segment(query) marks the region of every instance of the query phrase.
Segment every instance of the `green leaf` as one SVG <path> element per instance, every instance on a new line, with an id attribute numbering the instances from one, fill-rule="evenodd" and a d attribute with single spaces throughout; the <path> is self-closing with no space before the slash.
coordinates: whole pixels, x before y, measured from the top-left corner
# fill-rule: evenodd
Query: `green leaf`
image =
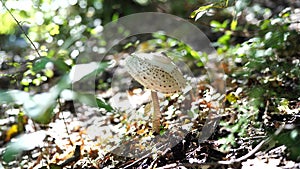
<path id="1" fill-rule="evenodd" d="M 263 30 L 267 29 L 270 25 L 271 21 L 269 20 L 265 20 L 261 22 L 263 23 L 260 25 L 260 29 Z"/>
<path id="2" fill-rule="evenodd" d="M 199 59 L 200 59 L 200 57 L 199 53 L 193 50 L 191 50 L 190 53 L 194 58 Z"/>
<path id="3" fill-rule="evenodd" d="M 65 90 L 61 93 L 60 97 L 65 100 L 75 100 L 81 103 L 85 104 L 89 106 L 101 108 L 103 108 L 108 111 L 112 111 L 114 109 L 111 106 L 102 100 L 98 98 L 95 97 L 95 95 L 86 93 L 77 92 L 69 90 Z"/>
<path id="4" fill-rule="evenodd" d="M 123 48 L 124 49 L 128 49 L 128 48 L 133 46 L 135 45 L 131 42 L 127 43 Z"/>
<path id="5" fill-rule="evenodd" d="M 300 149 L 299 145 L 300 141 L 299 136 L 299 128 L 296 128 L 292 130 L 285 130 L 283 131 L 278 135 L 273 138 L 280 144 L 282 144 L 286 146 L 288 150 L 288 155 L 289 159 L 290 159 L 294 160 L 299 161 L 300 153 Z"/>
<path id="6" fill-rule="evenodd" d="M 36 72 L 43 70 L 48 62 L 52 62 L 51 61 L 49 58 L 45 57 L 38 59 L 33 65 L 32 69 L 35 73 Z"/>
<path id="7" fill-rule="evenodd" d="M 196 21 L 202 17 L 207 11 L 202 11 L 198 13 L 197 14 L 195 18 L 195 22 Z"/>
<path id="8" fill-rule="evenodd" d="M 98 107 L 101 108 L 103 108 L 108 111 L 113 111 L 113 108 L 111 106 L 100 99 L 98 98 L 96 98 L 96 102 Z"/>
<path id="9" fill-rule="evenodd" d="M 229 22 L 229 20 L 225 20 L 221 25 L 221 27 L 219 27 L 225 29 L 227 26 Z"/>
<path id="10" fill-rule="evenodd" d="M 55 59 L 57 60 L 52 60 L 52 61 L 58 70 L 59 70 L 65 73 L 66 71 L 67 73 L 70 69 L 70 66 L 69 66 L 65 63 L 63 59 Z"/>
<path id="11" fill-rule="evenodd" d="M 52 114 L 54 106 L 55 108 L 55 103 L 57 96 L 57 92 L 56 92 L 37 94 L 33 96 L 30 96 L 30 94 L 26 92 L 17 90 L 10 90 L 12 91 L 1 92 L 0 103 L 13 104 L 18 104 L 23 105 L 24 110 L 26 114 L 34 120 L 40 123 L 48 123 L 51 121 L 53 113 Z"/>
<path id="12" fill-rule="evenodd" d="M 23 134 L 16 138 L 14 142 L 10 142 L 6 147 L 3 155 L 2 158 L 7 163 L 13 160 L 24 151 L 26 151 L 34 149 L 35 147 L 42 146 L 43 144 L 43 140 L 45 139 L 46 135 L 45 131 L 38 131 L 36 132 L 27 134 Z"/>
<path id="13" fill-rule="evenodd" d="M 35 95 L 29 99 L 24 103 L 23 107 L 27 115 L 39 123 L 46 124 L 50 123 L 53 115 L 54 115 L 53 110 L 56 105 L 57 94 L 56 93 L 52 93 L 46 92 L 47 93 L 37 94 Z"/>
<path id="14" fill-rule="evenodd" d="M 33 96 L 24 103 L 24 109 L 27 115 L 32 118 L 36 121 L 40 123 L 46 124 L 50 122 L 51 121 L 54 114 L 53 111 L 56 105 L 56 101 L 61 92 L 65 89 L 67 89 L 71 87 L 71 81 L 68 75 L 64 75 L 60 80 L 60 81 L 47 92 L 39 94 L 37 94 Z"/>
<path id="15" fill-rule="evenodd" d="M 203 67 L 204 66 L 203 62 L 199 61 L 199 63 L 198 61 L 196 65 L 199 67 Z"/>
<path id="16" fill-rule="evenodd" d="M 52 62 L 55 66 L 56 69 L 62 71 L 64 73 L 69 71 L 70 70 L 70 66 L 69 66 L 65 63 L 63 59 L 51 59 L 47 57 L 44 57 L 39 59 L 33 64 L 32 69 L 34 72 L 38 72 L 44 69 L 45 69 L 45 67 L 48 62 Z"/>
<path id="17" fill-rule="evenodd" d="M 0 92 L 1 97 L 0 98 L 0 103 L 3 103 L 10 104 L 10 103 L 23 105 L 24 110 L 26 114 L 27 115 L 31 118 L 37 122 L 45 124 L 49 123 L 51 121 L 53 114 L 54 116 L 53 110 L 56 105 L 56 100 L 61 92 L 65 89 L 70 88 L 71 82 L 68 75 L 62 77 L 60 81 L 47 92 L 39 94 L 36 94 L 32 96 L 28 93 L 23 91 L 16 90 L 12 90 L 4 92 Z"/>
<path id="18" fill-rule="evenodd" d="M 95 97 L 95 95 L 83 93 L 79 93 L 77 92 L 75 96 L 77 97 L 73 100 L 78 100 L 80 102 L 89 106 L 95 107 L 102 108 L 106 109 L 107 111 L 111 111 L 114 109 L 111 106 L 98 98 Z"/>
<path id="19" fill-rule="evenodd" d="M 72 84 L 70 77 L 70 75 L 68 74 L 64 76 L 63 76 L 57 84 L 58 85 L 56 85 L 50 89 L 50 92 L 52 92 L 56 93 L 57 97 L 64 89 L 68 89 L 71 88 L 71 82 Z"/>
<path id="20" fill-rule="evenodd" d="M 210 26 L 214 28 L 220 28 L 221 27 L 221 23 L 215 20 L 213 20 L 210 22 Z"/>
<path id="21" fill-rule="evenodd" d="M 90 62 L 92 63 L 84 64 L 78 64 L 72 67 L 71 71 L 70 72 L 70 80 L 71 78 L 73 83 L 80 81 L 80 80 L 89 78 L 96 75 L 97 74 L 104 71 L 110 64 L 107 62 L 95 63 L 97 62 Z"/>
<path id="22" fill-rule="evenodd" d="M 26 92 L 18 90 L 10 90 L 8 91 L 7 91 L 3 92 L 5 91 L 0 92 L 0 103 L 5 104 L 5 103 L 7 104 L 11 103 L 16 104 L 20 104 L 20 105 L 25 103 L 30 97 L 30 94 Z"/>
<path id="23" fill-rule="evenodd" d="M 225 45 L 227 45 L 231 37 L 231 34 L 230 33 L 226 33 L 218 39 L 218 43 Z"/>
<path id="24" fill-rule="evenodd" d="M 211 8 L 215 5 L 214 4 L 211 4 L 203 6 L 200 7 L 196 10 L 192 12 L 190 16 L 191 18 L 195 18 L 196 17 L 198 13 L 209 10 Z"/>
<path id="25" fill-rule="evenodd" d="M 210 26 L 214 28 L 213 29 L 214 31 L 218 31 L 226 29 L 227 26 L 229 22 L 229 20 L 226 20 L 222 23 L 218 22 L 218 21 L 213 20 L 210 22 Z"/>

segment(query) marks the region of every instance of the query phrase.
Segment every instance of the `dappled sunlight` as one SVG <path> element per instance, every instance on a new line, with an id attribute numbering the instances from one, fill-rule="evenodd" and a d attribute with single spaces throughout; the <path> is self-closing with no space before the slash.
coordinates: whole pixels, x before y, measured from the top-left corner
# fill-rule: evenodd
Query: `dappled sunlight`
<path id="1" fill-rule="evenodd" d="M 97 0 L 0 0 L 0 159 L 0 168 L 36 168 L 40 169 L 81 168 L 148 168 L 299 168 L 300 147 L 299 142 L 300 84 L 299 22 L 300 4 L 294 0 L 280 1 L 218 0 L 189 1 L 173 0 L 131 0 L 125 1 Z"/>

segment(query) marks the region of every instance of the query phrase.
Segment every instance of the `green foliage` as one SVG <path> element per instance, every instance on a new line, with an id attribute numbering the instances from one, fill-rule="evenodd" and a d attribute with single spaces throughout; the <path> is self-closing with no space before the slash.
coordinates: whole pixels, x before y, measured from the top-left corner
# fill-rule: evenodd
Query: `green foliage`
<path id="1" fill-rule="evenodd" d="M 195 20 L 196 20 L 203 16 L 203 14 L 204 14 L 210 9 L 216 5 L 214 4 L 211 4 L 203 6 L 200 7 L 196 10 L 192 12 L 190 16 L 191 18 L 195 18 Z"/>
<path id="2" fill-rule="evenodd" d="M 259 110 L 252 105 L 247 105 L 248 103 L 249 102 L 238 100 L 236 102 L 232 104 L 232 109 L 236 111 L 234 112 L 230 112 L 232 116 L 236 116 L 234 121 L 233 122 L 229 122 L 221 121 L 219 126 L 223 126 L 229 132 L 228 136 L 220 139 L 221 142 L 223 143 L 220 149 L 226 152 L 230 150 L 233 146 L 237 146 L 236 142 L 236 138 L 246 137 L 250 135 L 251 131 L 251 127 L 260 127 L 260 125 L 257 126 L 256 122 L 257 116 Z"/>
<path id="3" fill-rule="evenodd" d="M 134 45 L 132 42 L 125 43 L 127 44 L 122 49 L 126 49 L 133 46 L 137 48 L 137 51 L 146 52 L 164 52 L 174 60 L 177 61 L 179 60 L 187 62 L 194 62 L 198 67 L 202 67 L 203 69 L 204 63 L 202 62 L 207 61 L 207 55 L 204 53 L 200 53 L 194 50 L 192 47 L 181 41 L 168 36 L 163 32 L 154 32 L 148 40 L 144 41 L 136 41 Z"/>
<path id="4" fill-rule="evenodd" d="M 52 63 L 56 68 L 58 70 L 65 73 L 66 72 L 68 72 L 70 68 L 70 66 L 69 66 L 61 59 L 57 59 L 45 57 L 38 59 L 33 63 L 32 67 L 32 71 L 35 72 L 40 72 L 46 69 L 46 65 L 50 63 Z"/>
<path id="5" fill-rule="evenodd" d="M 16 24 L 11 18 L 11 16 L 7 13 L 3 13 L 5 14 L 0 14 L 1 19 L 0 22 L 0 35 L 3 34 L 9 34 L 13 33 L 15 28 Z"/>
<path id="6" fill-rule="evenodd" d="M 32 118 L 34 120 L 40 123 L 48 123 L 51 121 L 52 117 L 54 114 L 53 109 L 55 108 L 56 104 L 56 100 L 63 89 L 68 88 L 70 84 L 69 79 L 65 77 L 55 86 L 48 92 L 42 93 L 40 94 L 36 94 L 32 96 L 28 93 L 23 91 L 15 90 L 8 91 L 4 92 L 1 93 L 2 96 L 0 101 L 1 103 L 12 104 L 16 104 L 23 105 L 24 110 L 28 116 Z M 43 100 L 43 102 L 40 101 Z"/>
<path id="7" fill-rule="evenodd" d="M 272 14 L 270 9 L 263 7 L 256 3 L 250 3 L 246 0 L 239 0 L 231 4 L 222 6 L 219 13 L 231 15 L 231 19 L 226 18 L 223 20 L 213 20 L 209 23 L 212 29 L 219 37 L 213 45 L 217 48 L 217 53 L 234 63 L 232 71 L 228 72 L 229 80 L 238 85 L 245 85 L 243 91 L 245 98 L 243 98 L 246 105 L 238 105 L 240 98 L 236 97 L 231 97 L 229 92 L 225 99 L 230 103 L 230 108 L 235 107 L 236 112 L 229 112 L 238 115 L 233 124 L 229 123 L 225 120 L 220 123 L 228 131 L 228 135 L 220 140 L 225 144 L 220 148 L 225 151 L 236 145 L 236 138 L 247 137 L 251 134 L 246 131 L 250 127 L 254 129 L 261 126 L 262 122 L 255 122 L 260 112 L 270 109 L 276 113 L 288 113 L 293 114 L 298 111 L 292 111 L 287 105 L 290 100 L 297 101 L 300 97 L 300 82 L 299 47 L 299 33 L 291 29 L 289 15 L 290 17 L 291 11 L 287 9 L 278 14 Z M 293 139 L 292 138 L 278 141 L 287 146 L 292 158 L 296 160 L 298 149 L 295 144 L 291 144 Z M 215 8 L 215 2 L 206 6 L 202 6 L 191 15 L 196 19 L 200 19 L 196 15 L 202 15 L 209 10 Z M 287 104 L 283 105 L 283 102 L 278 101 L 269 108 L 267 103 L 274 99 L 287 100 Z M 279 135 L 286 138 L 289 134 L 283 133 Z M 243 17 L 245 16 L 253 16 L 251 19 Z M 226 1 L 222 1 L 224 5 Z"/>
<path id="8" fill-rule="evenodd" d="M 199 19 L 206 13 L 210 10 L 216 8 L 225 8 L 229 6 L 229 0 L 215 0 L 217 1 L 209 2 L 211 3 L 207 5 L 201 6 L 197 9 L 192 12 L 190 16 L 191 18 L 195 18 L 195 20 L 198 20 Z"/>
<path id="9" fill-rule="evenodd" d="M 22 91 L 18 90 L 12 90 L 0 92 L 0 103 L 4 104 L 17 104 L 22 106 L 26 115 L 35 121 L 39 123 L 47 124 L 50 123 L 55 112 L 53 111 L 57 104 L 59 98 L 63 99 L 67 101 L 70 100 L 77 101 L 81 103 L 86 105 L 104 109 L 108 111 L 113 111 L 113 108 L 103 100 L 98 98 L 91 94 L 70 91 L 71 85 L 72 83 L 71 76 L 68 74 L 61 78 L 59 82 L 48 91 L 50 92 L 45 92 L 38 94 L 31 95 L 27 92 Z M 25 134 L 20 137 L 17 142 L 10 143 L 7 147 L 3 156 L 3 160 L 8 161 L 6 162 L 13 160 L 16 155 L 21 153 L 24 150 L 29 150 L 34 148 L 37 143 L 33 143 L 30 141 L 28 141 L 28 136 L 29 137 L 35 133 L 30 134 Z M 103 71 L 110 65 L 106 63 L 99 63 L 97 67 L 92 71 L 82 75 L 77 81 L 77 82 L 94 74 Z M 23 140 L 29 142 L 28 144 L 22 144 Z M 74 65 L 73 70 L 77 68 Z"/>
<path id="10" fill-rule="evenodd" d="M 300 135 L 299 137 L 300 132 L 299 128 L 297 128 L 290 130 L 286 130 L 282 132 L 275 136 L 274 135 L 273 141 L 277 141 L 275 142 L 280 145 L 284 145 L 287 147 L 289 154 L 288 152 L 288 157 L 293 160 L 298 161 L 299 161 L 300 153 L 300 145 L 299 147 L 300 139 Z"/>
<path id="11" fill-rule="evenodd" d="M 236 116 L 232 122 L 221 121 L 221 125 L 229 134 L 220 140 L 225 144 L 221 147 L 225 152 L 237 145 L 237 138 L 247 137 L 251 134 L 249 130 L 261 127 L 261 122 L 256 121 L 261 110 L 266 110 L 266 103 L 273 99 L 275 113 L 288 113 L 293 114 L 297 111 L 292 111 L 289 106 L 292 100 L 299 100 L 300 87 L 299 32 L 290 29 L 290 10 L 286 9 L 278 13 L 272 13 L 270 9 L 249 0 L 213 0 L 195 9 L 199 2 L 195 0 L 184 1 L 178 0 L 161 0 L 157 1 L 143 0 L 121 1 L 114 0 L 92 1 L 62 1 L 55 3 L 51 1 L 34 1 L 21 5 L 13 5 L 20 1 L 9 0 L 5 1 L 11 3 L 10 9 L 39 51 L 41 57 L 34 53 L 31 44 L 24 45 L 28 40 L 17 28 L 17 24 L 3 7 L 0 12 L 1 57 L 0 62 L 1 73 L 0 77 L 9 77 L 9 84 L 12 90 L 1 91 L 0 103 L 6 105 L 18 105 L 21 111 L 36 122 L 46 124 L 53 120 L 55 108 L 59 108 L 61 100 L 69 101 L 70 100 L 109 111 L 114 109 L 102 99 L 84 92 L 71 91 L 72 84 L 89 79 L 105 71 L 108 67 L 109 63 L 97 63 L 98 67 L 75 79 L 70 76 L 82 65 L 75 65 L 77 57 L 81 55 L 89 55 L 89 52 L 95 50 L 88 39 L 97 39 L 102 48 L 106 43 L 99 34 L 106 23 L 136 12 L 153 11 L 158 8 L 164 12 L 186 17 L 187 11 L 195 10 L 189 16 L 197 20 L 210 18 L 210 27 L 212 31 L 218 38 L 214 44 L 218 53 L 235 64 L 232 72 L 227 72 L 229 79 L 235 85 L 244 85 L 241 96 L 227 95 L 226 100 L 233 111 L 229 114 Z M 129 42 L 122 46 L 122 50 L 128 50 L 133 47 L 141 51 L 161 51 L 165 52 L 174 59 L 183 59 L 195 73 L 204 67 L 204 61 L 208 60 L 207 55 L 194 50 L 189 46 L 182 42 L 167 36 L 161 32 L 152 34 L 148 40 Z M 35 133 L 18 136 L 15 142 L 9 143 L 2 158 L 7 162 L 12 160 L 23 151 L 33 149 L 45 138 L 42 133 L 35 143 L 30 141 L 30 137 L 35 137 Z M 287 145 L 291 159 L 298 159 L 300 150 L 297 146 L 299 138 L 299 130 L 296 128 L 279 134 L 275 139 L 279 144 Z M 97 81 L 96 86 L 104 90 L 110 86 L 104 78 Z M 196 65 L 199 67 L 193 67 L 189 65 Z M 4 64 L 6 68 L 1 69 Z"/>
<path id="12" fill-rule="evenodd" d="M 249 92 L 257 93 L 256 87 L 260 88 L 259 92 L 260 91 L 265 93 L 260 93 L 262 97 L 266 99 L 274 97 L 281 97 L 286 98 L 295 99 L 300 96 L 293 93 L 299 93 L 300 91 L 299 85 L 300 83 L 299 75 L 300 69 L 297 62 L 296 53 L 298 45 L 289 42 L 299 40 L 299 36 L 297 33 L 288 31 L 286 24 L 285 26 L 277 25 L 279 24 L 270 25 L 269 30 L 262 30 L 263 37 L 257 37 L 253 38 L 246 42 L 241 45 L 243 49 L 248 48 L 239 54 L 244 55 L 243 60 L 244 58 L 245 66 L 243 72 L 243 76 L 249 78 L 249 83 L 255 83 Z M 289 48 L 288 53 L 284 53 L 284 51 Z M 258 96 L 257 94 L 253 94 L 254 96 Z M 280 29 L 277 28 L 280 26 Z M 276 33 L 275 30 L 275 26 L 276 28 Z"/>
<path id="13" fill-rule="evenodd" d="M 68 75 L 63 76 L 59 82 L 48 91 L 50 92 L 46 92 L 39 94 L 31 95 L 26 92 L 17 90 L 13 90 L 1 92 L 2 97 L 0 99 L 0 103 L 13 104 L 17 104 L 22 105 L 27 115 L 38 122 L 43 123 L 49 123 L 54 115 L 53 109 L 55 108 L 57 100 L 62 92 L 66 89 L 70 89 L 72 83 L 70 75 L 66 74 Z M 114 109 L 101 100 L 95 98 L 95 96 L 83 93 L 74 93 L 70 96 L 66 96 L 67 100 L 76 100 L 87 105 L 107 109 L 105 110 L 111 111 Z M 80 77 L 76 77 L 78 82 L 79 81 L 92 75 L 93 74 L 104 71 L 104 69 L 110 64 L 104 63 L 99 63 L 97 68 L 87 74 L 84 74 Z M 73 69 L 74 70 L 78 67 L 74 66 Z M 97 104 L 93 104 L 94 101 Z M 40 101 L 43 100 L 43 102 Z M 73 72 L 75 71 L 70 71 Z"/>
<path id="14" fill-rule="evenodd" d="M 69 101 L 69 100 L 78 101 L 80 103 L 85 104 L 85 105 L 94 107 L 103 108 L 108 111 L 113 111 L 113 109 L 109 104 L 105 103 L 106 102 L 101 99 L 97 98 L 96 99 L 94 95 L 85 93 L 72 91 L 70 90 L 66 90 L 61 96 L 64 100 Z"/>
<path id="15" fill-rule="evenodd" d="M 222 32 L 223 34 L 217 41 L 215 45 L 219 54 L 222 54 L 234 60 L 236 64 L 240 66 L 232 75 L 234 77 L 248 82 L 250 87 L 248 91 L 250 96 L 263 102 L 267 99 L 274 97 L 280 97 L 294 99 L 300 96 L 293 93 L 299 93 L 299 87 L 300 83 L 299 74 L 300 70 L 299 65 L 299 60 L 297 57 L 297 53 L 299 41 L 299 33 L 289 29 L 289 23 L 284 17 L 276 16 L 273 18 L 262 20 L 259 24 L 255 25 L 251 23 L 247 23 L 245 26 L 234 24 L 235 29 L 232 29 L 232 23 L 230 26 L 228 20 L 226 20 L 222 23 L 218 21 L 212 21 L 211 24 L 216 32 Z M 238 36 L 245 36 L 240 31 L 240 30 L 245 32 L 248 27 L 256 31 L 250 38 L 246 37 L 244 42 L 232 45 L 232 41 Z M 251 12 L 251 6 L 246 10 Z"/>
<path id="16" fill-rule="evenodd" d="M 10 142 L 6 147 L 5 151 L 2 157 L 2 158 L 5 162 L 9 162 L 13 160 L 24 151 L 26 151 L 34 149 L 35 147 L 42 146 L 43 144 L 44 138 L 45 140 L 46 135 L 45 131 L 38 131 L 33 133 L 27 134 L 23 134 L 17 137 L 15 141 L 14 142 Z"/>

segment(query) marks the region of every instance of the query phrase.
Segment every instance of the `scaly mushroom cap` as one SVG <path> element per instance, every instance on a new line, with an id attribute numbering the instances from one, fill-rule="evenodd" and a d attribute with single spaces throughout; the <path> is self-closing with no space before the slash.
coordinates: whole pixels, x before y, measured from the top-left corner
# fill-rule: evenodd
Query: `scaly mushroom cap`
<path id="1" fill-rule="evenodd" d="M 180 92 L 186 85 L 186 82 L 181 72 L 178 68 L 172 61 L 170 58 L 160 53 L 135 53 L 125 59 L 125 67 L 131 76 L 145 87 L 152 90 L 163 93 L 168 94 Z"/>

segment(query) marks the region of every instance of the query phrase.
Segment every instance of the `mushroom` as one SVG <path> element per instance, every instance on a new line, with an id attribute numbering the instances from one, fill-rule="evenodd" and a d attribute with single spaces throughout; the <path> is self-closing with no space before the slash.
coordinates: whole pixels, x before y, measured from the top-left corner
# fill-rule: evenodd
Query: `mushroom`
<path id="1" fill-rule="evenodd" d="M 166 94 L 174 94 L 180 92 L 186 86 L 186 82 L 181 72 L 178 67 L 174 64 L 170 58 L 163 53 L 133 53 L 125 59 L 125 68 L 133 78 L 145 87 L 151 90 L 151 94 L 153 106 L 152 125 L 154 131 L 159 133 L 160 129 L 160 123 L 161 115 L 158 97 L 157 92 L 160 92 Z"/>

